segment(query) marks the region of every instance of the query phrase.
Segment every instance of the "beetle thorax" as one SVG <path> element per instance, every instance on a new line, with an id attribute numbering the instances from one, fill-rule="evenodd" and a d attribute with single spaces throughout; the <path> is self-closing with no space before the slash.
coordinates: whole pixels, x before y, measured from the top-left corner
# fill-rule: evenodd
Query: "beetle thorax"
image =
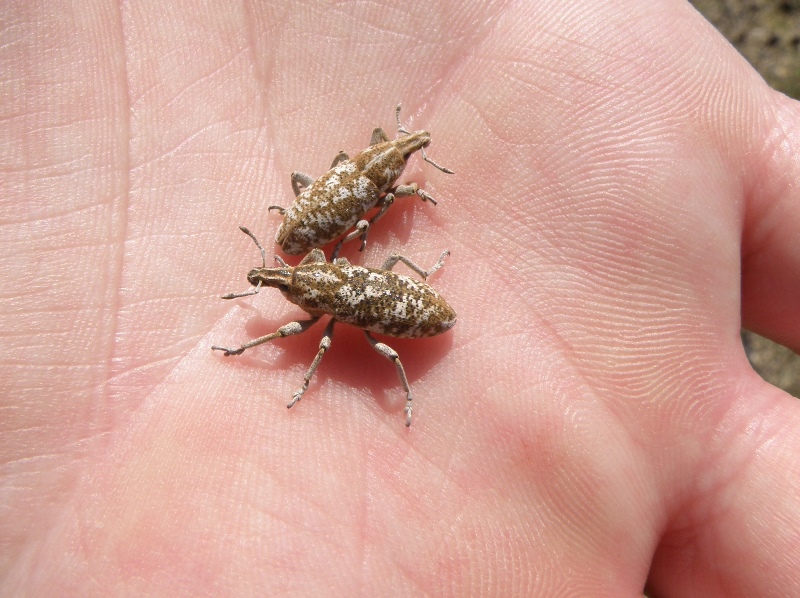
<path id="1" fill-rule="evenodd" d="M 430 143 L 430 135 L 423 130 L 410 135 L 404 136 L 394 140 L 376 144 L 363 151 L 354 159 L 360 171 L 374 183 L 380 191 L 384 192 L 391 187 L 403 172 L 408 158 L 415 152 L 426 146 Z"/>

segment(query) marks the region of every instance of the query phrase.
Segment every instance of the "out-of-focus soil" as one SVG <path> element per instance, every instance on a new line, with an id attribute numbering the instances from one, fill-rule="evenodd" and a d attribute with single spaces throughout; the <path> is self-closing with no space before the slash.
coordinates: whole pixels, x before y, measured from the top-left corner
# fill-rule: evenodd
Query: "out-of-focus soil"
<path id="1" fill-rule="evenodd" d="M 796 99 L 800 97 L 800 0 L 692 0 L 692 4 L 734 45 L 767 81 L 771 86 Z"/>
<path id="2" fill-rule="evenodd" d="M 771 86 L 796 99 L 800 99 L 800 0 L 691 0 L 692 4 L 737 48 Z M 744 346 L 753 368 L 766 380 L 800 398 L 800 357 L 788 349 L 748 331 L 742 331 L 742 337 Z"/>

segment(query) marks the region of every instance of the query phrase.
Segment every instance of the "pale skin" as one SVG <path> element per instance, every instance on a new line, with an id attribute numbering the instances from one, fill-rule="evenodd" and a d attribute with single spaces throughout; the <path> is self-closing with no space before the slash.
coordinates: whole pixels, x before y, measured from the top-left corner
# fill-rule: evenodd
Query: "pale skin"
<path id="1" fill-rule="evenodd" d="M 770 88 L 687 3 L 675 0 L 535 2 L 444 7 L 430 2 L 309 4 L 145 2 L 141 3 L 6 3 L 3 8 L 0 200 L 3 206 L 1 432 L 0 595 L 638 595 L 646 585 L 652 596 L 772 596 L 800 594 L 800 403 L 760 380 L 746 362 L 738 335 L 740 323 L 798 349 L 800 343 L 800 108 Z M 391 110 L 401 100 L 408 128 L 431 131 L 430 155 L 458 173 L 451 177 L 412 159 L 400 182 L 416 182 L 440 203 L 399 200 L 374 229 L 363 255 L 352 242 L 341 253 L 356 264 L 374 265 L 399 252 L 427 265 L 448 247 L 452 254 L 433 282 L 460 315 L 455 329 L 434 339 L 393 340 L 414 391 L 414 426 L 402 426 L 403 397 L 393 366 L 373 351 L 359 330 L 342 325 L 300 404 L 284 407 L 313 357 L 326 324 L 228 359 L 208 349 L 213 342 L 244 343 L 304 315 L 272 289 L 229 302 L 218 295 L 248 287 L 244 275 L 261 261 L 239 224 L 270 240 L 280 220 L 265 208 L 292 201 L 291 171 L 323 173 L 339 150 L 362 150 L 374 126 L 392 127 Z"/>

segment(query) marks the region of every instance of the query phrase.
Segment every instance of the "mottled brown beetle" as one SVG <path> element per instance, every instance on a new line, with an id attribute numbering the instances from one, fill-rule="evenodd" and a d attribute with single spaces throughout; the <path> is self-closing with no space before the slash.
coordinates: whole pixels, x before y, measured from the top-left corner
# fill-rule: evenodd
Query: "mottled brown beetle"
<path id="1" fill-rule="evenodd" d="M 396 106 L 397 138 L 390 141 L 382 128 L 374 128 L 369 147 L 351 158 L 344 152 L 340 152 L 333 161 L 329 171 L 315 181 L 311 176 L 295 171 L 291 176 L 292 186 L 296 199 L 288 209 L 278 206 L 270 206 L 268 210 L 276 210 L 284 216 L 275 241 L 287 254 L 297 255 L 328 244 L 355 226 L 355 230 L 340 239 L 334 249 L 331 259 L 335 259 L 343 243 L 361 237 L 361 251 L 365 247 L 369 227 L 383 217 L 396 197 L 417 195 L 424 201 L 436 202 L 429 194 L 413 183 L 392 187 L 403 171 L 410 156 L 419 150 L 424 160 L 443 172 L 453 174 L 451 170 L 440 166 L 428 158 L 424 149 L 432 142 L 428 131 L 408 132 L 400 122 L 400 105 Z M 364 215 L 374 207 L 381 209 L 370 221 L 362 219 Z"/>
<path id="2" fill-rule="evenodd" d="M 456 322 L 456 313 L 434 289 L 425 283 L 391 271 L 399 260 L 425 279 L 442 266 L 449 251 L 443 252 L 438 261 L 430 270 L 424 271 L 404 256 L 394 254 L 388 258 L 381 269 L 369 268 L 351 265 L 344 257 L 329 263 L 320 249 L 314 249 L 294 268 L 277 256 L 278 267 L 266 268 L 266 252 L 254 235 L 247 228 L 239 227 L 258 245 L 262 258 L 262 267 L 252 269 L 248 274 L 248 280 L 255 288 L 245 292 L 222 295 L 223 300 L 257 294 L 262 286 L 277 287 L 288 300 L 311 315 L 311 319 L 287 323 L 275 332 L 250 341 L 235 349 L 212 345 L 212 350 L 223 351 L 226 356 L 241 354 L 247 349 L 276 339 L 304 332 L 324 315 L 332 315 L 319 345 L 319 350 L 305 376 L 303 385 L 293 396 L 289 408 L 299 401 L 308 387 L 311 379 L 323 356 L 330 346 L 335 322 L 340 321 L 363 329 L 369 343 L 376 351 L 394 363 L 407 398 L 405 409 L 407 427 L 411 425 L 412 395 L 404 369 L 396 352 L 370 335 L 370 331 L 395 337 L 418 338 L 435 336 L 452 328 Z"/>

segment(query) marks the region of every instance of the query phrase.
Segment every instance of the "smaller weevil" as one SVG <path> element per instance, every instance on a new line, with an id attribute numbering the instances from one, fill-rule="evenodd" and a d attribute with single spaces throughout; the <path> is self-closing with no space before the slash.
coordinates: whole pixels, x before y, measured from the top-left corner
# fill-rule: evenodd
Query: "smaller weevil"
<path id="1" fill-rule="evenodd" d="M 334 324 L 338 321 L 362 328 L 371 346 L 380 354 L 395 364 L 400 381 L 406 394 L 406 426 L 410 426 L 412 413 L 412 395 L 403 366 L 396 351 L 373 338 L 370 331 L 404 339 L 436 336 L 452 328 L 456 322 L 456 313 L 434 289 L 425 283 L 391 271 L 398 262 L 402 262 L 425 279 L 442 266 L 449 251 L 443 252 L 438 261 L 430 270 L 425 271 L 405 257 L 397 254 L 391 255 L 380 269 L 351 265 L 344 257 L 328 263 L 321 249 L 315 248 L 294 268 L 277 256 L 278 267 L 266 268 L 266 252 L 254 235 L 247 228 L 239 227 L 255 242 L 261 253 L 262 267 L 252 269 L 246 277 L 255 288 L 245 292 L 222 295 L 223 300 L 257 294 L 262 286 L 277 287 L 287 299 L 308 313 L 312 318 L 286 324 L 274 332 L 248 342 L 237 348 L 211 346 L 212 350 L 223 351 L 226 356 L 240 354 L 252 347 L 280 338 L 305 332 L 324 315 L 333 316 L 323 334 L 317 354 L 305 375 L 303 384 L 286 407 L 290 408 L 300 400 L 325 353 L 330 348 Z"/>
<path id="2" fill-rule="evenodd" d="M 415 195 L 436 205 L 436 201 L 415 183 L 393 186 L 402 173 L 410 156 L 419 150 L 424 160 L 443 172 L 453 174 L 451 170 L 438 165 L 427 157 L 424 149 L 432 142 L 428 131 L 409 132 L 400 122 L 400 104 L 396 108 L 397 137 L 390 141 L 382 128 L 374 128 L 369 147 L 351 158 L 343 150 L 335 157 L 329 171 L 316 180 L 306 174 L 294 171 L 291 176 L 292 186 L 296 199 L 288 209 L 278 206 L 270 206 L 269 210 L 277 210 L 284 218 L 277 233 L 276 242 L 286 254 L 296 255 L 324 246 L 343 235 L 335 247 L 331 259 L 335 260 L 343 243 L 361 237 L 361 250 L 365 248 L 369 227 L 383 217 L 396 198 Z M 362 217 L 375 206 L 381 210 L 368 221 Z M 355 230 L 345 235 L 354 226 Z"/>

